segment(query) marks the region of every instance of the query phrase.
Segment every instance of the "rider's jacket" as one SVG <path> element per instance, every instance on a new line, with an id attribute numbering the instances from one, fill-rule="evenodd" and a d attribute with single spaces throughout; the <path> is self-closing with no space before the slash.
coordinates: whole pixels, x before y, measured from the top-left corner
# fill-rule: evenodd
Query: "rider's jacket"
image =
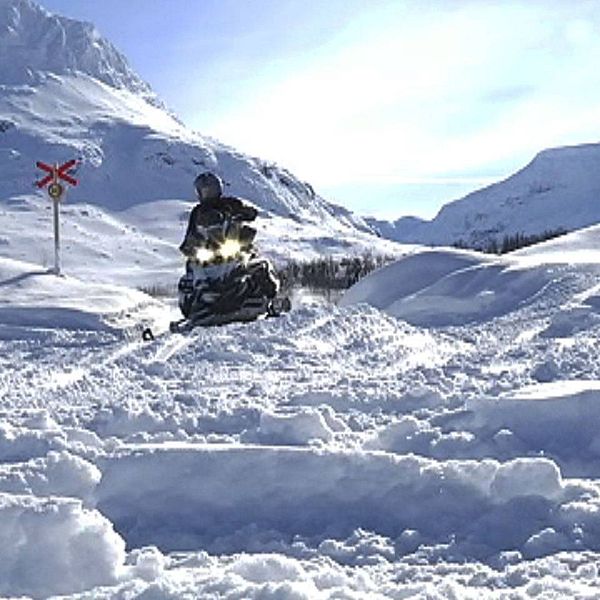
<path id="1" fill-rule="evenodd" d="M 198 244 L 208 241 L 219 240 L 232 233 L 232 228 L 236 228 L 235 235 L 251 245 L 256 232 L 253 228 L 240 224 L 253 221 L 259 212 L 253 207 L 234 197 L 219 197 L 221 198 L 204 200 L 197 204 L 192 210 L 189 217 L 188 227 L 179 251 L 186 255 L 190 255 Z"/>

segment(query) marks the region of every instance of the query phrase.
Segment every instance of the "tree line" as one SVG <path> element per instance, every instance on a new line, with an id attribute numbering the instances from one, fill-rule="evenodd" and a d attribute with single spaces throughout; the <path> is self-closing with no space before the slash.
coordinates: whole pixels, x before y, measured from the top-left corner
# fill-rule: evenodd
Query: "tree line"
<path id="1" fill-rule="evenodd" d="M 564 235 L 569 232 L 563 228 L 559 228 L 554 230 L 546 230 L 539 234 L 535 234 L 527 235 L 523 233 L 517 233 L 513 235 L 505 235 L 500 243 L 495 237 L 483 247 L 476 247 L 470 246 L 462 240 L 458 240 L 454 245 L 454 247 L 465 249 L 470 247 L 479 251 L 492 254 L 503 254 L 514 251 L 521 248 L 529 246 Z"/>
<path id="2" fill-rule="evenodd" d="M 277 269 L 277 274 L 280 280 L 282 290 L 288 290 L 295 287 L 307 288 L 315 291 L 332 290 L 343 290 L 349 288 L 362 278 L 374 270 L 394 260 L 394 256 L 389 256 L 365 254 L 366 255 L 341 258 L 328 257 L 318 258 L 308 261 L 289 260 L 286 264 Z"/>

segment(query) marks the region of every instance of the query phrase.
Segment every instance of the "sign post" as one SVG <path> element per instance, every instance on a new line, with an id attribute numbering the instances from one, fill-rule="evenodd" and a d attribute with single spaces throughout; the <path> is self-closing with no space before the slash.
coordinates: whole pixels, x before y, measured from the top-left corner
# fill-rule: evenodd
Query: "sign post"
<path id="1" fill-rule="evenodd" d="M 78 164 L 76 160 L 71 160 L 61 165 L 56 164 L 52 166 L 42 162 L 38 161 L 35 166 L 49 174 L 35 183 L 39 189 L 48 186 L 47 192 L 53 202 L 54 208 L 54 220 L 55 264 L 54 271 L 56 275 L 60 275 L 61 270 L 60 259 L 60 203 L 67 189 L 58 181 L 61 179 L 74 186 L 79 182 L 67 173 Z"/>

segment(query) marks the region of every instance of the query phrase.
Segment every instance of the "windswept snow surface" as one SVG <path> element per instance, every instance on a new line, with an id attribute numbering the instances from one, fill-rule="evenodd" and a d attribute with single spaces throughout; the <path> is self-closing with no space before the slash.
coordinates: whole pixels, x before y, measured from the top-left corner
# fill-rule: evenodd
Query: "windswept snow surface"
<path id="1" fill-rule="evenodd" d="M 49 274 L 36 265 L 6 260 L 0 266 L 0 596 L 87 598 L 494 598 L 598 598 L 600 557 L 600 271 L 593 260 L 600 228 L 593 228 L 501 259 L 453 250 L 420 250 L 358 283 L 338 307 L 298 296 L 293 312 L 282 318 L 194 331 L 190 336 L 164 335 L 149 345 L 139 341 L 132 321 L 148 322 L 163 330 L 171 310 L 140 293 Z M 576 265 L 548 259 L 576 251 L 582 259 Z"/>

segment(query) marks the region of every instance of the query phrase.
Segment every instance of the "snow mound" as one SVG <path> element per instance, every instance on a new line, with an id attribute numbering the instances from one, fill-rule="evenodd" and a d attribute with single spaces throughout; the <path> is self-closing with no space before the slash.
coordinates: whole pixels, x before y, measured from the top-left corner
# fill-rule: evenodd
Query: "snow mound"
<path id="1" fill-rule="evenodd" d="M 510 257 L 516 257 L 528 264 L 569 264 L 573 265 L 584 264 L 600 264 L 600 225 L 594 225 L 561 236 L 553 239 L 520 249 L 511 253 Z"/>
<path id="2" fill-rule="evenodd" d="M 51 450 L 61 450 L 65 448 L 65 441 L 61 429 L 43 430 L 26 426 L 20 427 L 16 427 L 3 421 L 0 425 L 0 463 L 26 461 L 32 458 L 45 456 Z"/>
<path id="3" fill-rule="evenodd" d="M 528 267 L 511 258 L 486 256 L 471 252 L 447 249 L 443 250 L 424 250 L 410 255 L 371 274 L 360 281 L 347 291 L 340 302 L 341 307 L 363 302 L 367 303 L 414 325 L 427 326 L 461 325 L 491 319 L 505 314 L 533 300 L 555 277 L 551 269 L 544 267 Z"/>
<path id="4" fill-rule="evenodd" d="M 595 599 L 600 581 L 598 574 L 598 555 L 591 552 L 559 553 L 551 557 L 526 561 L 516 564 L 520 558 L 517 553 L 505 553 L 502 564 L 495 568 L 477 563 L 456 564 L 444 561 L 441 557 L 430 564 L 421 556 L 396 568 L 385 562 L 364 568 L 343 566 L 325 557 L 291 558 L 268 552 L 251 555 L 243 554 L 230 557 L 214 557 L 202 551 L 171 559 L 159 576 L 150 580 L 138 579 L 68 597 L 74 600 L 108 600 L 126 598 L 213 598 L 259 600 L 271 599 L 284 600 L 382 600 L 404 598 L 424 598 L 451 600 L 527 600 L 533 597 Z M 145 548 L 141 557 L 151 560 L 157 556 Z"/>
<path id="5" fill-rule="evenodd" d="M 503 394 L 497 399 L 473 399 L 466 404 L 470 414 L 468 427 L 481 439 L 489 439 L 494 436 L 502 436 L 516 448 L 528 449 L 530 453 L 542 453 L 559 461 L 571 476 L 597 476 L 599 472 L 597 462 L 600 451 L 600 435 L 596 426 L 600 419 L 600 385 L 598 381 L 555 381 L 551 383 L 541 383 L 528 386 L 516 391 Z"/>
<path id="6" fill-rule="evenodd" d="M 264 444 L 283 445 L 304 445 L 314 440 L 331 441 L 333 437 L 333 432 L 327 420 L 328 412 L 325 406 L 323 411 L 316 410 L 311 408 L 277 413 L 265 411 L 261 413 L 259 425 L 255 433 L 245 435 L 244 439 L 250 442 L 254 438 Z"/>
<path id="7" fill-rule="evenodd" d="M 5 330 L 10 336 L 10 326 L 98 330 L 107 330 L 112 328 L 108 323 L 107 319 L 120 317 L 129 311 L 144 309 L 160 311 L 160 304 L 141 292 L 127 288 L 105 284 L 84 282 L 68 276 L 58 276 L 35 265 L 0 257 L 0 327 L 0 338 Z"/>
<path id="8" fill-rule="evenodd" d="M 36 598 L 45 598 L 50 595 L 78 592 L 95 586 L 116 584 L 125 558 L 125 543 L 114 530 L 110 522 L 97 511 L 83 509 L 79 501 L 60 498 L 35 498 L 31 496 L 0 493 L 0 595 L 5 596 L 27 595 Z"/>
<path id="9" fill-rule="evenodd" d="M 48 453 L 46 457 L 32 460 L 25 463 L 14 463 L 10 465 L 0 465 L 0 491 L 18 494 L 32 494 L 36 496 L 68 496 L 85 500 L 92 502 L 93 492 L 100 480 L 101 474 L 95 465 L 81 458 L 66 451 Z"/>

